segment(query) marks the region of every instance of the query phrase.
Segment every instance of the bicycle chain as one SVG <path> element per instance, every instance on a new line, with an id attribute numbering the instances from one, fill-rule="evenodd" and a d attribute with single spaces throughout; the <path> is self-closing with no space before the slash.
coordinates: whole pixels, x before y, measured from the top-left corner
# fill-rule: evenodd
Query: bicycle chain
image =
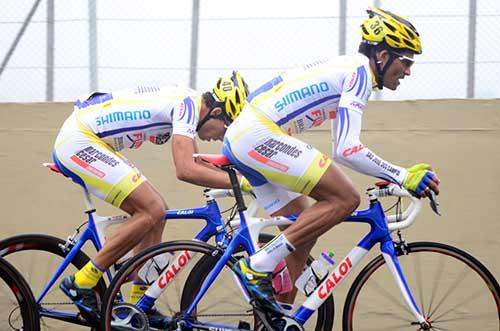
<path id="1" fill-rule="evenodd" d="M 244 314 L 198 314 L 195 316 L 200 317 L 228 317 L 245 316 L 253 316 L 252 312 L 247 314 L 246 315 Z"/>
<path id="2" fill-rule="evenodd" d="M 74 303 L 72 302 L 52 302 L 48 303 L 41 303 L 38 305 L 46 305 L 44 306 L 53 305 L 58 305 L 56 306 L 63 305 L 74 305 Z"/>

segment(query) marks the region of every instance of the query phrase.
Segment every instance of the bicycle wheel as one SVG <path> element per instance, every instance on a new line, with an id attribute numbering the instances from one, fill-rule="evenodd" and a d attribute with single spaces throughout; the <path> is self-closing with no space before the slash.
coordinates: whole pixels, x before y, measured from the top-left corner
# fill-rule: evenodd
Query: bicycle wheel
<path id="1" fill-rule="evenodd" d="M 47 235 L 39 234 L 28 234 L 11 237 L 0 241 L 0 256 L 11 263 L 25 278 L 35 296 L 39 295 L 59 264 L 67 254 L 60 246 L 64 245 L 65 241 L 59 238 Z M 74 317 L 78 312 L 76 306 L 59 290 L 59 284 L 65 276 L 72 274 L 81 268 L 89 261 L 89 257 L 81 251 L 79 251 L 59 279 L 57 280 L 41 302 L 39 303 L 40 319 L 40 328 L 43 330 L 67 328 L 68 324 L 60 321 L 75 323 L 88 326 L 86 322 L 80 317 L 76 318 Z M 106 289 L 105 283 L 102 279 L 95 288 L 102 298 Z M 64 312 L 70 314 L 53 314 L 54 311 Z M 80 330 L 89 329 L 82 327 Z M 76 326 L 71 329 L 79 329 Z"/>
<path id="2" fill-rule="evenodd" d="M 148 328 L 147 321 L 142 319 L 140 310 L 127 304 L 123 309 L 122 301 L 130 296 L 130 286 L 132 282 L 151 259 L 157 256 L 168 254 L 175 256 L 169 267 L 170 274 L 161 280 L 163 284 L 168 283 L 168 288 L 155 303 L 155 307 L 175 321 L 154 329 L 176 329 L 175 318 L 179 316 L 186 308 L 200 284 L 196 284 L 196 290 L 193 283 L 193 275 L 199 275 L 200 266 L 212 266 L 219 259 L 223 252 L 216 248 L 206 243 L 194 241 L 176 241 L 162 244 L 147 249 L 127 262 L 115 276 L 103 299 L 101 326 L 102 330 L 139 330 Z M 201 325 L 200 329 L 211 330 L 233 330 L 240 329 L 258 330 L 256 319 L 252 307 L 238 291 L 239 283 L 235 281 L 232 267 L 237 260 L 231 257 L 201 301 L 199 307 L 217 306 L 219 313 L 213 316 L 202 314 L 198 315 L 199 309 L 193 313 L 191 322 Z M 331 328 L 331 322 L 324 322 L 331 313 L 322 310 L 320 321 Z M 324 306 L 333 310 L 333 301 L 327 301 L 332 306 Z M 183 288 L 189 293 L 182 296 Z M 124 309 L 128 308 L 128 313 L 124 313 Z M 129 324 L 132 320 L 133 328 Z"/>
<path id="3" fill-rule="evenodd" d="M 211 319 L 214 322 L 225 316 L 228 321 L 235 318 L 248 315 L 244 310 L 249 308 L 246 304 L 242 305 L 243 299 L 238 288 L 228 286 L 227 282 L 217 279 L 211 286 L 207 294 L 210 298 L 211 293 L 224 293 L 224 307 L 219 300 L 218 305 L 214 305 L 207 301 L 201 301 L 197 308 L 197 318 Z M 207 255 L 202 258 L 193 269 L 186 282 L 181 301 L 181 310 L 186 310 L 191 302 L 199 291 L 199 289 L 217 261 L 217 259 Z M 334 303 L 333 296 L 329 296 L 328 298 L 318 310 L 315 316 L 308 321 L 304 327 L 307 330 L 313 330 L 317 331 L 324 330 L 332 330 L 334 319 Z M 266 234 L 260 234 L 259 239 L 260 243 L 265 244 L 274 238 L 274 235 Z M 295 302 L 304 302 L 306 298 L 304 295 L 298 292 Z M 310 257 L 307 263 L 309 264 L 314 260 Z M 229 308 L 231 312 L 231 317 L 228 313 Z"/>
<path id="4" fill-rule="evenodd" d="M 186 278 L 198 261 L 206 255 L 212 255 L 218 250 L 214 247 L 204 242 L 192 241 L 174 241 L 164 243 L 148 248 L 130 259 L 122 266 L 113 279 L 104 296 L 102 307 L 101 326 L 101 330 L 148 330 L 147 321 L 141 320 L 142 311 L 130 305 L 130 309 L 128 313 L 124 312 L 124 308 L 118 308 L 130 298 L 130 289 L 133 280 L 137 280 L 137 276 L 141 274 L 141 268 L 147 266 L 147 263 L 157 256 L 169 254 L 176 257 L 171 260 L 177 262 L 168 264 L 169 275 L 168 279 L 162 278 L 163 283 L 168 283 L 168 288 L 156 302 L 155 307 L 169 317 L 174 318 L 180 314 L 180 306 L 181 294 Z M 228 263 L 225 269 L 230 270 L 231 267 L 235 260 L 231 259 Z M 182 268 L 175 268 L 175 266 L 179 266 L 182 258 Z M 160 329 L 170 329 L 168 325 Z"/>
<path id="5" fill-rule="evenodd" d="M 431 324 L 431 330 L 487 330 L 498 331 L 500 327 L 500 289 L 498 283 L 486 267 L 468 253 L 454 247 L 443 244 L 430 242 L 420 242 L 408 244 L 408 254 L 398 253 L 400 262 L 411 291 L 420 309 Z M 382 256 L 378 256 L 363 269 L 350 288 L 344 308 L 343 317 L 343 330 L 421 330 L 405 304 L 388 268 L 380 268 L 385 262 Z"/>
<path id="6" fill-rule="evenodd" d="M 17 270 L 8 262 L 1 258 L 0 259 L 0 330 L 21 330 L 36 331 L 40 330 L 39 320 L 34 297 L 27 283 Z"/>

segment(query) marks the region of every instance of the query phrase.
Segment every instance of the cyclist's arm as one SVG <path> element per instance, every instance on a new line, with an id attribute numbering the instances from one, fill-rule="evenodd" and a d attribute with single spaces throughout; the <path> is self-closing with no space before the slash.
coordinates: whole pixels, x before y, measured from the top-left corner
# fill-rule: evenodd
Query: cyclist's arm
<path id="1" fill-rule="evenodd" d="M 230 188 L 231 186 L 227 173 L 214 167 L 204 165 L 197 162 L 193 157 L 193 155 L 197 150 L 194 138 L 192 138 L 179 134 L 173 135 L 172 142 L 172 153 L 176 171 L 176 175 L 178 179 L 187 182 L 197 185 L 215 188 Z"/>
<path id="2" fill-rule="evenodd" d="M 339 107 L 337 111 L 337 126 L 336 130 L 337 136 L 331 138 L 337 141 L 333 151 L 333 156 L 336 161 L 355 170 L 364 174 L 390 181 L 401 185 L 406 175 L 406 169 L 391 163 L 381 158 L 361 143 L 360 138 L 362 113 L 358 110 L 343 107 Z"/>
<path id="3" fill-rule="evenodd" d="M 197 185 L 215 188 L 230 188 L 231 186 L 228 175 L 221 170 L 215 167 L 205 165 L 197 161 L 193 158 L 193 154 L 198 153 L 198 148 L 195 140 L 198 110 L 196 107 L 196 100 L 190 97 L 186 97 L 180 105 L 173 110 L 172 121 L 173 132 L 172 143 L 172 152 L 176 173 L 177 179 Z"/>

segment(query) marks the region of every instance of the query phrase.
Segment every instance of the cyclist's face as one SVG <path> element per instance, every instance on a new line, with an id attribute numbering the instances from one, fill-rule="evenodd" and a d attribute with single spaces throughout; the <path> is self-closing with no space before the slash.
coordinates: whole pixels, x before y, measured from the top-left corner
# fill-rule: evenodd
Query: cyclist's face
<path id="1" fill-rule="evenodd" d="M 411 75 L 411 67 L 414 61 L 413 58 L 413 54 L 409 52 L 403 52 L 399 53 L 395 52 L 391 52 L 395 58 L 394 60 L 386 72 L 384 76 L 384 87 L 392 90 L 396 90 L 400 83 L 400 80 L 407 76 Z"/>
<path id="2" fill-rule="evenodd" d="M 211 118 L 200 128 L 198 132 L 198 136 L 201 140 L 205 141 L 216 140 L 222 141 L 226 130 L 226 127 L 223 120 L 215 118 Z M 216 115 L 221 112 L 221 108 L 215 108 L 213 114 Z"/>

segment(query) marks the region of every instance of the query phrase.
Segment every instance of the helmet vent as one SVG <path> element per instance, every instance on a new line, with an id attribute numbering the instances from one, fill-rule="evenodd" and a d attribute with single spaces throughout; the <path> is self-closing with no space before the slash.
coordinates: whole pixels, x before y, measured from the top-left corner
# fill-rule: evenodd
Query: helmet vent
<path id="1" fill-rule="evenodd" d="M 388 23 L 389 22 L 384 21 L 384 23 L 392 32 L 396 32 L 397 29 L 393 25 Z"/>

